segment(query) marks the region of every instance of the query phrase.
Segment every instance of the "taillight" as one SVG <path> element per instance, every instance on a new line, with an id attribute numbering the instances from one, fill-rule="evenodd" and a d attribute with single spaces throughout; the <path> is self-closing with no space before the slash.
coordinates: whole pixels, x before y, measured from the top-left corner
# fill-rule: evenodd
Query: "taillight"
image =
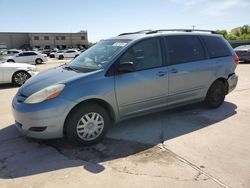
<path id="1" fill-rule="evenodd" d="M 234 62 L 237 64 L 239 64 L 239 60 L 240 60 L 238 56 L 236 55 L 238 54 L 234 54 Z"/>

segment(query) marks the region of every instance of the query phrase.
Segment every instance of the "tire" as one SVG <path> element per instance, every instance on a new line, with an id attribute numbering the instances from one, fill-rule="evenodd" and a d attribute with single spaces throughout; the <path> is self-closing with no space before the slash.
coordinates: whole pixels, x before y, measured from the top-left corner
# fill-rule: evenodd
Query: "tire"
<path id="1" fill-rule="evenodd" d="M 12 83 L 17 86 L 21 86 L 32 76 L 27 72 L 23 71 L 19 71 L 15 73 L 14 73 L 12 77 Z"/>
<path id="2" fill-rule="evenodd" d="M 61 54 L 58 58 L 59 60 L 63 60 L 64 58 L 63 54 L 62 56 Z"/>
<path id="3" fill-rule="evenodd" d="M 65 126 L 66 136 L 69 141 L 74 144 L 81 145 L 91 145 L 96 143 L 102 140 L 104 137 L 110 125 L 110 120 L 109 116 L 107 112 L 104 108 L 97 104 L 91 103 L 85 103 L 78 106 L 70 112 L 65 122 Z M 99 121 L 97 122 L 95 124 L 95 121 Z"/>
<path id="4" fill-rule="evenodd" d="M 39 58 L 35 60 L 36 64 L 42 64 L 43 60 Z"/>
<path id="5" fill-rule="evenodd" d="M 16 62 L 12 59 L 8 59 L 7 62 L 14 62 L 12 63 Z"/>
<path id="6" fill-rule="evenodd" d="M 218 80 L 211 85 L 207 93 L 206 97 L 204 101 L 205 106 L 209 108 L 217 108 L 223 104 L 225 98 L 226 92 L 226 87 L 224 83 L 222 81 Z"/>

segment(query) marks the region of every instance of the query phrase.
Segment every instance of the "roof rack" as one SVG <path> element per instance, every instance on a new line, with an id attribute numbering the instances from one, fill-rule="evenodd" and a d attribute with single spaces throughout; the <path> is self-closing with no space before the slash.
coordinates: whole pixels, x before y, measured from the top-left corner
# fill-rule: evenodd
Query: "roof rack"
<path id="1" fill-rule="evenodd" d="M 146 33 L 146 34 L 151 31 L 153 30 L 142 30 L 140 31 L 133 32 L 123 33 L 119 34 L 118 36 L 128 35 L 133 34 L 141 34 Z"/>
<path id="2" fill-rule="evenodd" d="M 158 30 L 152 30 L 148 32 L 145 33 L 148 34 L 152 34 L 160 32 L 169 31 L 176 31 L 191 32 L 197 32 L 195 31 L 202 32 L 210 32 L 212 34 L 218 34 L 218 32 L 211 30 L 194 29 L 160 29 Z"/>

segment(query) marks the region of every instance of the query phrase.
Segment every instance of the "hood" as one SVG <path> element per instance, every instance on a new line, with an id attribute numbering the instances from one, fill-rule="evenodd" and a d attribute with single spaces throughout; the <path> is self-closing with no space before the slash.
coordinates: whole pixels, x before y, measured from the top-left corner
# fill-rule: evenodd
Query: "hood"
<path id="1" fill-rule="evenodd" d="M 59 66 L 61 67 L 56 67 L 40 73 L 37 75 L 28 80 L 19 90 L 22 94 L 29 96 L 34 93 L 42 89 L 55 84 L 63 83 L 67 84 L 66 83 L 72 80 L 74 80 L 78 78 L 84 77 L 88 75 L 92 74 L 96 71 L 89 72 L 83 73 L 85 72 L 77 72 L 73 70 L 67 69 L 65 69 L 65 66 Z"/>

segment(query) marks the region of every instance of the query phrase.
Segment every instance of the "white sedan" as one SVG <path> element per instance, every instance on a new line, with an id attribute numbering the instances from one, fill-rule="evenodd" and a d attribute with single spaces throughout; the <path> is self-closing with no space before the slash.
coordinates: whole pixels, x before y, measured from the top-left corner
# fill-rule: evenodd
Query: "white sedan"
<path id="1" fill-rule="evenodd" d="M 8 62 L 0 61 L 0 83 L 12 83 L 18 86 L 20 86 L 24 84 L 29 78 L 37 74 L 38 73 L 36 67 L 33 65 L 18 63 L 12 63 Z"/>
<path id="2" fill-rule="evenodd" d="M 22 63 L 33 64 L 41 64 L 42 62 L 46 62 L 48 61 L 47 56 L 46 54 L 42 54 L 38 52 L 30 51 L 24 51 L 26 52 L 22 52 L 13 56 L 7 57 L 6 60 L 8 62 Z"/>
<path id="3" fill-rule="evenodd" d="M 67 50 L 61 53 L 57 53 L 55 54 L 55 58 L 61 59 L 61 60 L 65 58 L 73 58 L 77 57 L 80 53 L 79 51 L 75 50 Z"/>

